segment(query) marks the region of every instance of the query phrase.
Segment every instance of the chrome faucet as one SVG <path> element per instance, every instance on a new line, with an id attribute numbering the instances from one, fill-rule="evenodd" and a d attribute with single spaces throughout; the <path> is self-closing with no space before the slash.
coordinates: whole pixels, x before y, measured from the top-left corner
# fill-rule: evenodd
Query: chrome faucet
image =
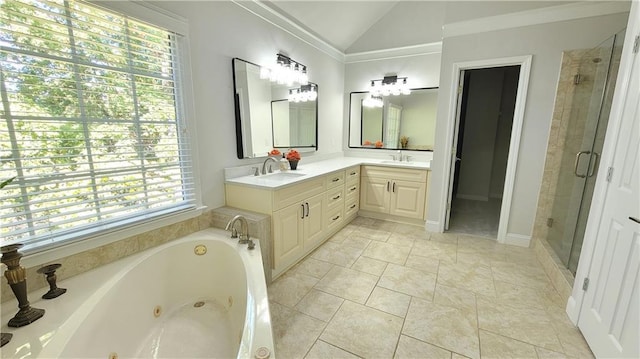
<path id="1" fill-rule="evenodd" d="M 245 217 L 241 215 L 236 215 L 226 224 L 225 230 L 232 232 L 231 238 L 239 238 L 238 244 L 248 244 L 248 249 L 252 249 L 256 246 L 250 238 L 248 231 L 248 223 Z M 241 226 L 239 235 L 235 227 L 236 222 L 240 222 Z"/>
<path id="2" fill-rule="evenodd" d="M 270 161 L 271 161 L 277 164 L 278 162 L 275 158 L 271 157 L 267 157 L 263 163 L 262 167 L 261 172 L 263 175 L 267 174 L 266 167 L 267 162 Z M 271 166 L 269 166 L 269 173 L 273 172 L 272 171 Z"/>

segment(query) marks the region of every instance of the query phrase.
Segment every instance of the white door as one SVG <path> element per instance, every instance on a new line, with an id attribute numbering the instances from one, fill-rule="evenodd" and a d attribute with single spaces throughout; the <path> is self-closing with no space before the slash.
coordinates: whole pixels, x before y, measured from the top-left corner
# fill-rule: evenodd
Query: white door
<path id="1" fill-rule="evenodd" d="M 464 85 L 465 71 L 460 71 L 458 84 L 456 110 L 454 130 L 452 145 L 451 165 L 450 170 L 448 192 L 444 229 L 448 231 L 449 227 L 453 192 L 453 185 L 456 169 L 456 164 L 460 159 L 457 152 L 459 128 L 462 105 L 462 98 Z"/>
<path id="2" fill-rule="evenodd" d="M 636 358 L 640 357 L 640 232 L 640 61 L 640 57 L 636 52 L 630 60 L 632 65 L 626 99 L 620 102 L 622 107 L 619 137 L 615 148 L 611 176 L 607 189 L 595 245 L 594 253 L 587 277 L 589 281 L 577 324 L 597 358 Z"/>

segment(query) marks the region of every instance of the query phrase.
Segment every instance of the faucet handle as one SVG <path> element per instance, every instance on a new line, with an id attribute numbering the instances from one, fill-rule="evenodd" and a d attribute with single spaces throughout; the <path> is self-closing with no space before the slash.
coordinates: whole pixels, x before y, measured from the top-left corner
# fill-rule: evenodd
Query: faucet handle
<path id="1" fill-rule="evenodd" d="M 254 172 L 253 176 L 254 174 L 254 176 L 258 176 L 260 175 L 259 168 L 260 167 L 252 167 L 252 169 Z"/>
<path id="2" fill-rule="evenodd" d="M 396 156 L 392 154 L 388 156 L 392 157 L 392 160 L 395 161 L 396 161 Z"/>
<path id="3" fill-rule="evenodd" d="M 269 173 L 273 173 L 272 165 L 270 164 L 269 163 L 268 172 Z"/>

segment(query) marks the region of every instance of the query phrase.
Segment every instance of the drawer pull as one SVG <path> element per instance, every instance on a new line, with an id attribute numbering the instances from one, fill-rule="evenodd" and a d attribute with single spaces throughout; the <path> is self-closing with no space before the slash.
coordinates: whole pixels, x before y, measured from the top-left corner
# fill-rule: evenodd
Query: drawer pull
<path id="1" fill-rule="evenodd" d="M 353 186 L 353 187 L 348 190 L 352 192 L 355 191 L 357 188 L 357 186 Z"/>
<path id="2" fill-rule="evenodd" d="M 355 172 L 351 172 L 350 175 L 352 175 L 352 176 L 357 174 L 357 172 L 353 171 Z"/>
<path id="3" fill-rule="evenodd" d="M 338 216 L 335 217 L 331 220 L 335 221 L 340 218 L 339 214 Z"/>
<path id="4" fill-rule="evenodd" d="M 336 200 L 340 198 L 340 195 L 338 195 L 334 197 L 331 199 Z"/>
<path id="5" fill-rule="evenodd" d="M 332 179 L 332 182 L 337 182 L 341 179 L 339 178 L 336 178 Z"/>
<path id="6" fill-rule="evenodd" d="M 356 206 L 356 204 L 354 204 L 350 206 L 349 209 L 354 209 Z"/>

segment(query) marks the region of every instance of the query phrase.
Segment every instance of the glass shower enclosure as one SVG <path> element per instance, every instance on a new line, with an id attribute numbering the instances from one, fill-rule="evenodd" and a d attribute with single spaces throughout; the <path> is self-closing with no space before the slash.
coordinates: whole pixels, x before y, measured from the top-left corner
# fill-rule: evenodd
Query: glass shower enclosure
<path id="1" fill-rule="evenodd" d="M 558 148 L 554 154 L 560 157 L 550 216 L 547 220 L 548 233 L 547 241 L 567 268 L 575 275 L 580 254 L 596 178 L 615 87 L 625 30 L 623 30 L 593 49 L 566 51 L 563 56 L 570 56 L 572 61 L 563 61 L 563 71 L 572 71 L 573 76 L 569 78 L 569 83 L 559 84 L 558 96 L 564 96 L 563 119 L 559 125 L 567 127 L 561 133 L 563 137 L 558 139 Z"/>

